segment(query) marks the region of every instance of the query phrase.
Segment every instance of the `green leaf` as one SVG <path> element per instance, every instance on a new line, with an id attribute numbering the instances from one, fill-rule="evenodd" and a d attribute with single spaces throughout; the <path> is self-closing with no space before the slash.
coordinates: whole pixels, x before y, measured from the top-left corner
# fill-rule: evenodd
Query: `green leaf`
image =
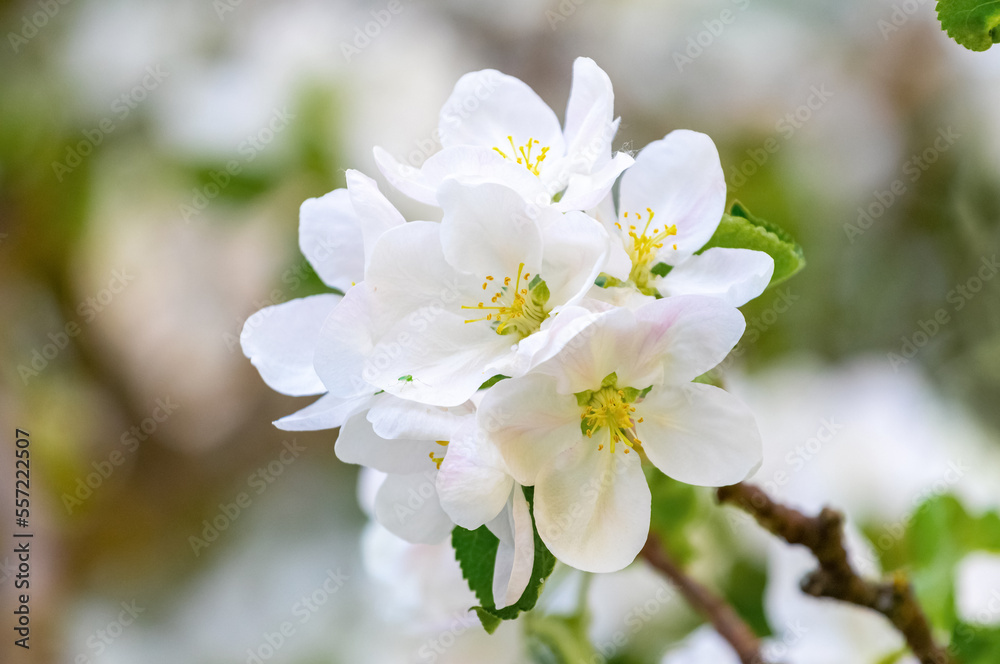
<path id="1" fill-rule="evenodd" d="M 990 48 L 992 44 L 1000 42 L 1000 0 L 940 0 L 937 4 L 937 14 L 944 30 L 951 37 L 961 45 L 973 51 L 984 51 Z"/>
<path id="2" fill-rule="evenodd" d="M 502 380 L 510 378 L 509 377 L 501 374 L 497 374 L 490 378 L 481 385 L 478 389 L 483 390 L 491 387 Z"/>
<path id="3" fill-rule="evenodd" d="M 735 248 L 742 248 L 766 252 L 774 259 L 775 267 L 769 286 L 773 286 L 789 278 L 804 267 L 805 261 L 802 249 L 788 233 L 778 226 L 754 216 L 739 203 L 734 203 L 729 214 L 725 214 L 714 235 L 698 253 L 714 247 Z"/>
<path id="4" fill-rule="evenodd" d="M 1000 628 L 994 627 L 983 627 L 960 623 L 954 627 L 949 651 L 963 664 L 994 664 L 1000 661 Z"/>
<path id="5" fill-rule="evenodd" d="M 951 629 L 957 622 L 954 581 L 956 567 L 965 556 L 974 551 L 1000 552 L 1000 516 L 995 511 L 972 517 L 953 495 L 943 495 L 931 498 L 920 505 L 911 519 L 905 535 L 904 564 L 912 570 L 913 581 L 918 597 L 934 625 Z"/>
<path id="6" fill-rule="evenodd" d="M 554 568 L 555 559 L 541 540 L 534 524 L 533 505 L 533 487 L 522 487 L 531 511 L 534 530 L 535 557 L 530 579 L 526 588 L 518 602 L 501 610 L 496 609 L 492 593 L 493 575 L 499 540 L 484 526 L 472 531 L 457 526 L 452 533 L 452 544 L 464 577 L 482 606 L 473 607 L 488 634 L 493 633 L 503 620 L 512 620 L 521 613 L 532 609 L 536 603 L 546 580 Z"/>

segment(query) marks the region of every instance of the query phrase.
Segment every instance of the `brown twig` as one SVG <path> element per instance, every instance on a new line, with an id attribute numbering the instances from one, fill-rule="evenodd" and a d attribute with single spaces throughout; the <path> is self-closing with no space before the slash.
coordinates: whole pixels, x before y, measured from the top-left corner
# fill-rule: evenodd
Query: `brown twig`
<path id="1" fill-rule="evenodd" d="M 760 649 L 759 640 L 747 623 L 737 614 L 731 605 L 685 573 L 673 560 L 656 535 L 651 531 L 641 554 L 649 563 L 662 572 L 675 584 L 680 592 L 691 605 L 708 619 L 720 635 L 731 645 L 738 655 L 742 664 L 764 664 Z"/>
<path id="2" fill-rule="evenodd" d="M 751 514 L 763 528 L 792 544 L 800 544 L 811 550 L 820 567 L 805 577 L 801 583 L 803 592 L 816 597 L 826 597 L 873 609 L 888 618 L 905 639 L 913 654 L 924 664 L 948 664 L 952 661 L 946 650 L 935 643 L 928 620 L 916 599 L 911 583 L 900 573 L 887 582 L 874 582 L 861 578 L 851 566 L 843 541 L 843 516 L 835 510 L 824 508 L 817 516 L 809 517 L 796 510 L 775 502 L 759 487 L 742 483 L 717 489 L 719 502 L 731 504 Z"/>

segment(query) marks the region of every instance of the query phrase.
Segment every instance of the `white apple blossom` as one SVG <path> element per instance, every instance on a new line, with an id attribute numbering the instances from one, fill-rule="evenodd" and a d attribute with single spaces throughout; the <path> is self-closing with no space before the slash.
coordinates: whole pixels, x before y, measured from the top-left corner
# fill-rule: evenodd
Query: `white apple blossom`
<path id="1" fill-rule="evenodd" d="M 562 309 L 582 300 L 605 265 L 612 241 L 600 223 L 580 212 L 561 213 L 546 207 L 533 213 L 518 192 L 499 184 L 466 185 L 448 179 L 438 193 L 445 213 L 442 222 L 412 222 L 386 231 L 374 246 L 364 283 L 352 289 L 325 322 L 315 357 L 316 370 L 331 393 L 346 397 L 357 393 L 358 376 L 382 390 L 404 398 L 441 406 L 455 406 L 468 400 L 484 382 L 495 375 L 518 375 L 530 368 L 531 357 L 545 342 Z M 345 366 L 345 358 L 363 358 L 363 367 Z"/>
<path id="2" fill-rule="evenodd" d="M 321 279 L 330 287 L 346 292 L 363 279 L 368 259 L 372 252 L 376 239 L 389 229 L 404 224 L 403 217 L 380 192 L 374 181 L 355 170 L 347 170 L 347 188 L 337 189 L 321 197 L 305 200 L 300 209 L 299 245 L 302 252 Z M 261 309 L 247 320 L 240 337 L 243 352 L 259 370 L 264 381 L 274 390 L 293 396 L 319 395 L 329 391 L 315 370 L 313 358 L 323 324 L 330 313 L 342 303 L 342 295 L 327 293 L 293 300 Z M 303 410 L 275 421 L 277 427 L 288 430 L 306 430 L 332 428 L 342 425 L 347 416 L 364 405 L 376 390 L 355 380 L 352 390 L 335 395 L 326 395 Z M 344 363 L 352 356 L 344 354 Z"/>
<path id="3" fill-rule="evenodd" d="M 609 279 L 606 283 L 612 290 L 608 293 L 594 292 L 598 297 L 611 298 L 618 302 L 643 302 L 635 293 L 649 296 L 687 294 L 711 295 L 737 307 L 759 295 L 769 283 L 774 267 L 773 259 L 765 252 L 715 247 L 696 255 L 713 235 L 723 215 L 726 199 L 726 185 L 717 149 L 709 136 L 693 131 L 677 130 L 643 148 L 630 168 L 622 176 L 617 214 L 609 196 L 598 209 L 598 216 L 621 241 L 626 254 L 615 253 L 617 260 L 628 260 L 624 268 L 629 273 L 628 280 Z M 664 277 L 653 271 L 662 263 L 671 268 Z"/>
<path id="4" fill-rule="evenodd" d="M 534 487 L 535 520 L 542 540 L 559 560 L 585 571 L 602 572 L 618 570 L 632 562 L 646 540 L 650 518 L 650 493 L 641 467 L 642 455 L 670 477 L 692 484 L 718 486 L 739 482 L 756 468 L 761 458 L 761 440 L 752 416 L 743 404 L 719 388 L 690 382 L 719 363 L 742 336 L 744 320 L 737 310 L 710 297 L 680 296 L 658 300 L 636 310 L 616 309 L 597 315 L 570 344 L 526 376 L 499 382 L 485 394 L 477 416 L 482 432 L 495 443 L 516 482 Z"/>
<path id="5" fill-rule="evenodd" d="M 591 59 L 580 57 L 574 62 L 572 87 L 567 107 L 565 125 L 561 128 L 557 116 L 531 88 L 518 79 L 490 69 L 467 74 L 460 79 L 441 111 L 438 131 L 443 149 L 428 159 L 419 169 L 399 163 L 385 150 L 375 148 L 376 162 L 389 181 L 407 195 L 422 202 L 438 205 L 438 189 L 445 178 L 456 177 L 472 182 L 499 182 L 513 187 L 536 206 L 549 205 L 557 194 L 562 194 L 554 205 L 561 210 L 585 210 L 596 206 L 610 190 L 616 179 L 633 162 L 630 156 L 621 152 L 612 155 L 611 143 L 620 122 L 613 115 L 614 96 L 610 79 Z"/>
<path id="6" fill-rule="evenodd" d="M 364 465 L 386 474 L 374 498 L 373 513 L 378 522 L 394 534 L 411 543 L 437 544 L 444 540 L 456 524 L 471 529 L 486 525 L 499 540 L 493 589 L 496 608 L 502 608 L 517 601 L 528 584 L 534 559 L 534 530 L 527 502 L 519 485 L 515 484 L 492 448 L 481 444 L 477 432 L 474 403 L 468 402 L 452 409 L 429 406 L 383 394 L 372 399 L 371 406 L 352 415 L 341 428 L 334 451 L 342 461 Z"/>

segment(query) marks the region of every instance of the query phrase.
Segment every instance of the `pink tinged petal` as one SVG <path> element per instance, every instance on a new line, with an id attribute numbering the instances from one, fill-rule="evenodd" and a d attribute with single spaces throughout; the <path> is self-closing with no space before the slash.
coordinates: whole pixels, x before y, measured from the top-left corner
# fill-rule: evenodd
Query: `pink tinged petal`
<path id="1" fill-rule="evenodd" d="M 492 533 L 498 537 L 499 543 L 495 564 L 492 589 L 495 607 L 501 609 L 514 604 L 519 600 L 530 580 L 534 559 L 534 530 L 528 505 L 520 485 L 515 484 L 504 509 L 496 518 L 487 525 Z"/>
<path id="2" fill-rule="evenodd" d="M 685 483 L 703 486 L 724 486 L 740 482 L 756 471 L 762 459 L 762 440 L 753 415 L 741 401 L 727 392 L 713 386 L 695 383 L 677 387 L 655 387 L 637 407 L 635 415 L 645 420 L 637 426 L 637 432 L 649 460 L 667 475 Z"/>
<path id="3" fill-rule="evenodd" d="M 566 189 L 558 202 L 553 204 L 554 208 L 561 211 L 578 210 L 588 210 L 599 204 L 609 193 L 618 177 L 634 163 L 633 157 L 623 152 L 618 152 L 602 166 L 593 172 L 572 174 L 567 177 Z"/>
<path id="4" fill-rule="evenodd" d="M 307 199 L 300 207 L 299 242 L 300 249 L 318 275 L 328 285 L 346 292 L 353 284 L 364 280 L 365 254 L 361 223 L 351 203 L 347 189 L 338 189 L 318 198 Z"/>
<path id="5" fill-rule="evenodd" d="M 579 57 L 574 61 L 572 85 L 567 107 L 564 133 L 567 143 L 567 155 L 580 165 L 580 172 L 589 172 L 595 167 L 603 166 L 610 158 L 610 146 L 618 125 L 613 120 L 614 95 L 611 81 L 607 74 L 590 58 Z"/>
<path id="6" fill-rule="evenodd" d="M 765 252 L 742 249 L 722 248 L 716 247 L 694 256 L 673 268 L 657 285 L 658 291 L 665 296 L 683 294 L 704 295 L 714 297 L 731 306 L 738 307 L 760 295 L 770 282 L 774 267 L 773 259 Z"/>
<path id="7" fill-rule="evenodd" d="M 248 318 L 241 333 L 240 342 L 244 353 L 258 370 L 266 383 L 273 389 L 284 394 L 299 396 L 324 393 L 326 389 L 313 367 L 313 354 L 318 342 L 322 325 L 330 313 L 341 301 L 341 295 L 323 294 L 293 300 L 262 309 Z"/>
<path id="8" fill-rule="evenodd" d="M 618 386 L 643 388 L 660 379 L 663 369 L 648 348 L 654 346 L 661 335 L 649 325 L 637 325 L 635 314 L 627 309 L 613 309 L 590 317 L 580 317 L 581 322 L 590 322 L 581 328 L 577 336 L 567 341 L 558 354 L 534 369 L 556 380 L 556 390 L 561 394 L 570 395 L 586 390 L 598 389 L 606 376 L 613 372 L 618 374 Z"/>
<path id="9" fill-rule="evenodd" d="M 550 377 L 537 374 L 529 374 L 523 377 L 501 381 L 489 389 L 477 413 L 477 423 L 483 435 L 495 444 L 516 481 L 527 486 L 533 485 L 539 470 L 547 461 L 579 441 L 581 437 L 580 422 L 581 411 L 574 396 L 555 393 L 555 380 Z"/>
<path id="10" fill-rule="evenodd" d="M 555 114 L 533 90 L 520 80 L 491 69 L 465 74 L 457 83 L 453 92 L 442 108 L 438 125 L 442 146 L 446 148 L 461 145 L 475 145 L 489 148 L 497 147 L 512 157 L 507 136 L 512 136 L 516 146 L 524 145 L 530 139 L 538 140 L 541 146 L 549 147 L 554 156 L 565 154 L 565 145 L 558 119 Z M 539 150 L 536 145 L 533 155 Z"/>
<path id="11" fill-rule="evenodd" d="M 444 455 L 444 449 L 432 440 L 419 441 L 404 439 L 383 439 L 375 433 L 364 412 L 358 412 L 347 419 L 340 431 L 335 446 L 335 453 L 340 460 L 346 463 L 358 464 L 388 473 L 403 474 L 438 471 L 435 462 L 430 458 L 431 454 Z"/>
<path id="12" fill-rule="evenodd" d="M 687 383 L 718 365 L 738 342 L 745 328 L 745 321 L 739 311 L 715 298 L 693 295 L 680 295 L 658 300 L 635 310 L 636 319 L 652 326 L 642 353 L 645 358 L 658 361 L 662 367 L 664 381 L 671 384 Z M 629 378 L 619 373 L 619 380 Z"/>
<path id="13" fill-rule="evenodd" d="M 620 445 L 613 455 L 606 444 L 603 450 L 598 450 L 597 433 L 593 439 L 586 439 L 553 459 L 538 474 L 534 497 L 535 516 L 539 534 L 551 552 L 562 562 L 587 572 L 612 572 L 622 569 L 632 562 L 646 541 L 650 523 L 651 495 L 641 468 L 641 461 L 637 453 L 624 454 L 625 445 Z"/>
<path id="14" fill-rule="evenodd" d="M 502 185 L 494 184 L 464 185 L 453 179 L 442 184 L 438 194 L 444 213 L 441 225 L 441 242 L 445 258 L 456 270 L 480 276 L 490 275 L 502 282 L 505 277 L 516 278 L 519 264 L 523 263 L 528 274 L 537 273 L 542 260 L 542 241 L 536 217 L 539 211 L 529 210 L 523 198 L 514 190 Z"/>
<path id="15" fill-rule="evenodd" d="M 394 534 L 411 543 L 437 544 L 443 541 L 451 532 L 453 524 L 441 508 L 435 489 L 435 471 L 402 475 L 390 474 L 377 493 L 375 501 L 375 512 L 378 522 Z"/>
<path id="16" fill-rule="evenodd" d="M 628 219 L 622 217 L 621 221 L 635 224 L 640 233 L 647 217 L 647 208 L 653 209 L 655 216 L 650 228 L 676 225 L 677 234 L 665 239 L 658 255 L 659 259 L 671 265 L 677 265 L 697 251 L 710 239 L 722 218 L 726 197 L 726 185 L 717 149 L 709 137 L 701 133 L 685 130 L 676 130 L 662 139 L 648 144 L 638 155 L 633 166 L 623 174 L 620 195 L 620 211 L 629 213 Z M 636 213 L 642 216 L 642 222 L 636 223 Z"/>
<path id="17" fill-rule="evenodd" d="M 389 229 L 404 224 L 405 220 L 401 214 L 380 191 L 375 181 L 356 170 L 348 169 L 346 173 L 347 188 L 352 206 L 360 221 L 364 243 L 366 265 L 370 258 L 377 240 Z"/>
<path id="18" fill-rule="evenodd" d="M 277 420 L 273 424 L 279 429 L 290 431 L 298 431 L 332 429 L 342 426 L 349 416 L 367 407 L 373 397 L 369 394 L 346 398 L 327 394 L 303 409 Z"/>
<path id="19" fill-rule="evenodd" d="M 507 502 L 513 483 L 498 452 L 492 445 L 478 436 L 476 426 L 469 426 L 459 435 L 451 441 L 437 477 L 437 489 L 443 509 L 456 524 L 470 530 L 476 529 L 497 517 Z"/>

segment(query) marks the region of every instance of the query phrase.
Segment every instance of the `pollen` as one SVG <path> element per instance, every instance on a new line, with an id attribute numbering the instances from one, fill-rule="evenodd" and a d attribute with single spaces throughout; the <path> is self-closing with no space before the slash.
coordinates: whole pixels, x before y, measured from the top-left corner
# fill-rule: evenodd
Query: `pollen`
<path id="1" fill-rule="evenodd" d="M 548 299 L 548 289 L 544 282 L 536 276 L 535 280 L 529 283 L 530 273 L 524 271 L 525 263 L 520 263 L 514 280 L 509 276 L 503 277 L 502 285 L 490 298 L 490 305 L 480 302 L 474 306 L 462 305 L 462 309 L 479 311 L 487 314 L 483 317 L 464 320 L 465 324 L 483 321 L 489 321 L 497 334 L 515 334 L 523 338 L 537 331 L 549 314 L 549 310 L 546 306 Z M 488 275 L 482 289 L 487 290 L 494 277 Z"/>
<path id="2" fill-rule="evenodd" d="M 440 470 L 441 465 L 445 457 L 443 452 L 440 456 L 436 456 L 434 452 L 430 452 L 428 456 L 434 463 L 437 469 Z M 449 441 L 437 440 L 439 441 L 434 441 L 439 445 L 446 447 L 449 445 Z"/>
<path id="3" fill-rule="evenodd" d="M 618 444 L 625 444 L 624 453 L 628 453 L 637 446 L 641 446 L 641 441 L 637 436 L 635 428 L 637 423 L 642 421 L 642 417 L 637 421 L 633 418 L 636 408 L 629 400 L 624 389 L 619 389 L 614 386 L 606 386 L 592 393 L 589 403 L 583 406 L 582 419 L 582 427 L 589 439 L 606 429 L 608 438 L 601 437 L 602 441 L 598 445 L 598 450 L 602 452 L 606 441 L 610 447 L 609 451 L 613 454 Z"/>
<path id="4" fill-rule="evenodd" d="M 550 148 L 548 147 L 541 147 L 539 152 L 532 158 L 532 152 L 535 147 L 540 145 L 540 141 L 532 138 L 528 139 L 527 143 L 522 146 L 515 145 L 513 138 L 510 134 L 507 138 L 511 149 L 511 155 L 509 155 L 498 147 L 492 148 L 505 159 L 515 162 L 526 167 L 528 171 L 538 176 L 541 164 L 545 159 Z"/>
<path id="5" fill-rule="evenodd" d="M 656 213 L 650 208 L 646 208 L 646 217 L 645 224 L 641 226 L 629 224 L 627 232 L 623 234 L 625 248 L 632 262 L 632 269 L 628 278 L 639 291 L 653 296 L 656 292 L 651 284 L 655 277 L 651 271 L 658 261 L 658 250 L 663 248 L 666 239 L 677 234 L 676 225 L 669 225 L 652 224 Z M 632 216 L 642 222 L 642 213 L 632 212 Z M 630 219 L 630 212 L 625 211 L 622 219 Z M 677 249 L 677 244 L 672 244 L 673 251 Z M 622 225 L 615 223 L 621 229 Z"/>

